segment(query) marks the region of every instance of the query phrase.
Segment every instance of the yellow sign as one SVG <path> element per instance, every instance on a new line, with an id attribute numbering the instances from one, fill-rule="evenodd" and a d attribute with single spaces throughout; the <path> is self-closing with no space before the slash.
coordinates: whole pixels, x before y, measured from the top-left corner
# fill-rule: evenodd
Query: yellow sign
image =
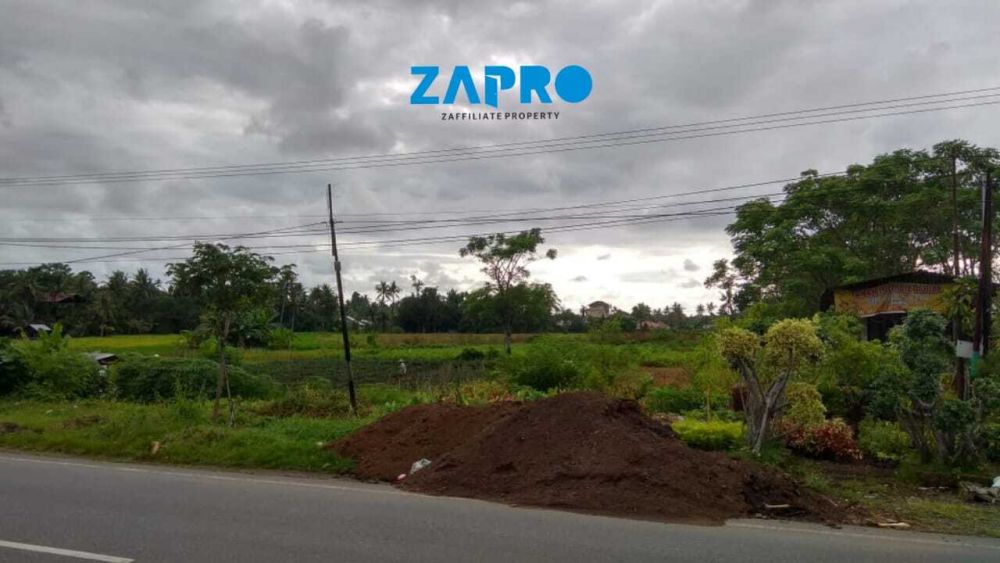
<path id="1" fill-rule="evenodd" d="M 877 286 L 859 289 L 838 289 L 834 291 L 834 300 L 835 308 L 838 313 L 853 313 L 861 317 L 890 313 L 904 313 L 913 309 L 924 308 L 943 313 L 943 304 L 941 300 L 941 291 L 950 284 L 887 283 Z"/>

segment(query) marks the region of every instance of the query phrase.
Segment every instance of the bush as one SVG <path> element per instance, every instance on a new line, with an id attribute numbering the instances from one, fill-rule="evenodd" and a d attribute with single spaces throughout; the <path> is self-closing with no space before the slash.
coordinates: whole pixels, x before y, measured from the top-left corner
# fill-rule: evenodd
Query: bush
<path id="1" fill-rule="evenodd" d="M 786 412 L 782 415 L 782 419 L 792 426 L 799 427 L 810 427 L 822 425 L 825 421 L 826 409 L 822 401 L 822 397 L 816 386 L 808 383 L 794 382 L 789 384 L 786 390 L 786 398 L 788 405 Z"/>
<path id="2" fill-rule="evenodd" d="M 150 402 L 177 397 L 192 399 L 214 398 L 218 371 L 218 363 L 205 359 L 165 358 L 142 356 L 127 356 L 114 367 L 113 378 L 119 398 L 144 402 Z M 238 367 L 229 366 L 228 371 L 231 392 L 235 396 L 247 398 L 264 398 L 274 393 L 275 385 L 269 377 L 250 373 Z"/>
<path id="3" fill-rule="evenodd" d="M 870 419 L 865 419 L 860 424 L 858 434 L 858 443 L 861 450 L 866 456 L 882 461 L 900 461 L 910 450 L 910 438 L 900 427 L 897 423 Z"/>
<path id="4" fill-rule="evenodd" d="M 19 390 L 30 381 L 30 374 L 26 365 L 21 357 L 13 347 L 8 339 L 0 339 L 0 396 L 9 394 Z"/>
<path id="5" fill-rule="evenodd" d="M 515 364 L 511 379 L 515 384 L 530 387 L 540 391 L 546 391 L 557 388 L 562 389 L 574 387 L 581 384 L 587 371 L 586 364 L 559 347 L 548 343 L 541 343 L 528 349 L 527 355 L 520 361 Z"/>
<path id="6" fill-rule="evenodd" d="M 466 347 L 457 355 L 456 360 L 461 361 L 483 361 L 486 357 L 486 353 L 474 348 L 470 348 Z"/>
<path id="7" fill-rule="evenodd" d="M 102 392 L 105 386 L 105 379 L 101 377 L 100 366 L 92 359 L 85 354 L 70 350 L 68 346 L 68 339 L 63 337 L 60 325 L 56 325 L 51 333 L 40 335 L 36 341 L 19 341 L 11 350 L 18 359 L 14 363 L 20 363 L 27 370 L 27 380 L 20 387 L 20 391 L 26 395 L 43 398 L 69 398 L 93 396 Z"/>
<path id="8" fill-rule="evenodd" d="M 282 327 L 270 329 L 266 338 L 267 348 L 273 350 L 282 350 L 291 348 L 295 338 L 295 334 L 292 330 Z"/>
<path id="9" fill-rule="evenodd" d="M 794 452 L 812 458 L 846 462 L 860 460 L 862 455 L 857 443 L 854 438 L 851 428 L 841 419 L 834 419 L 817 426 L 807 427 L 796 427 L 789 430 L 786 436 L 786 444 Z"/>
<path id="10" fill-rule="evenodd" d="M 984 424 L 979 433 L 979 440 L 981 444 L 982 451 L 987 460 L 994 462 L 1000 462 L 1000 423 Z"/>
<path id="11" fill-rule="evenodd" d="M 695 448 L 707 450 L 731 450 L 741 445 L 744 439 L 744 426 L 742 422 L 732 422 L 714 421 L 708 422 L 685 419 L 671 424 L 671 426 L 681 439 L 688 445 Z"/>
<path id="12" fill-rule="evenodd" d="M 706 405 L 706 396 L 695 388 L 685 388 L 659 387 L 646 394 L 643 403 L 647 411 L 655 413 L 681 413 L 694 410 L 704 410 Z M 729 404 L 729 397 L 722 393 L 709 395 L 707 399 L 713 410 L 718 409 L 726 409 Z"/>

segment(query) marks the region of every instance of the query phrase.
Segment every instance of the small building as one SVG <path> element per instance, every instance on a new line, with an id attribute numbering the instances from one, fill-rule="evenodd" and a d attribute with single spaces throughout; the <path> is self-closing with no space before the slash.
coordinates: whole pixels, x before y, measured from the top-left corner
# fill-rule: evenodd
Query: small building
<path id="1" fill-rule="evenodd" d="M 90 358 L 103 367 L 107 367 L 112 364 L 118 361 L 118 355 L 111 353 L 97 352 L 93 352 L 87 354 Z"/>
<path id="2" fill-rule="evenodd" d="M 585 308 L 585 316 L 589 319 L 604 319 L 610 317 L 612 312 L 612 306 L 606 302 L 598 300 L 591 303 Z"/>
<path id="3" fill-rule="evenodd" d="M 23 330 L 24 334 L 31 339 L 39 338 L 39 335 L 51 333 L 52 329 L 47 324 L 35 323 L 26 325 Z"/>
<path id="4" fill-rule="evenodd" d="M 645 320 L 638 323 L 638 329 L 641 331 L 666 330 L 670 327 L 667 324 L 659 321 L 651 320 Z"/>
<path id="5" fill-rule="evenodd" d="M 929 309 L 944 314 L 944 305 L 941 299 L 942 292 L 955 283 L 955 276 L 919 270 L 911 272 L 843 285 L 828 291 L 823 295 L 821 306 L 823 310 L 833 309 L 837 313 L 853 314 L 862 319 L 864 327 L 864 339 L 869 340 L 885 340 L 890 329 L 903 322 L 908 311 L 915 309 Z"/>

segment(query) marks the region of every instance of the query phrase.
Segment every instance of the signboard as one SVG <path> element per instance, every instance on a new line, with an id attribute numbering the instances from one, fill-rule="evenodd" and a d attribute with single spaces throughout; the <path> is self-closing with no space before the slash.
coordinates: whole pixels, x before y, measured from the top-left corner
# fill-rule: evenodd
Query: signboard
<path id="1" fill-rule="evenodd" d="M 961 340 L 957 340 L 955 348 L 955 353 L 957 357 L 962 358 L 969 359 L 973 357 L 973 342 L 969 341 Z"/>
<path id="2" fill-rule="evenodd" d="M 852 313 L 862 317 L 893 313 L 904 313 L 913 309 L 924 308 L 942 312 L 941 293 L 947 284 L 898 283 L 892 282 L 872 287 L 857 289 L 837 289 L 834 293 L 835 310 L 839 313 Z"/>

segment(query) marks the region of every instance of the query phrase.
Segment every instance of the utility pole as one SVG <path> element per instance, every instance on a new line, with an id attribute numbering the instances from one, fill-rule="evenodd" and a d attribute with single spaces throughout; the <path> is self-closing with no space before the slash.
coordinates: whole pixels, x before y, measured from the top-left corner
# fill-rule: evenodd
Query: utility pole
<path id="1" fill-rule="evenodd" d="M 332 203 L 332 185 L 328 183 L 327 190 L 328 216 L 333 257 L 338 296 L 338 302 L 345 360 L 348 382 L 349 401 L 352 412 L 357 413 L 357 404 L 351 362 L 350 344 L 341 273 L 341 265 L 338 254 Z"/>
<path id="2" fill-rule="evenodd" d="M 974 378 L 979 358 L 988 355 L 991 325 L 992 269 L 992 189 L 990 172 L 987 168 L 985 172 L 984 182 L 982 190 L 982 226 L 979 281 L 976 304 L 975 331 L 973 345 L 973 354 L 972 374 Z M 961 390 L 961 398 L 965 399 L 968 395 L 968 385 Z"/>

